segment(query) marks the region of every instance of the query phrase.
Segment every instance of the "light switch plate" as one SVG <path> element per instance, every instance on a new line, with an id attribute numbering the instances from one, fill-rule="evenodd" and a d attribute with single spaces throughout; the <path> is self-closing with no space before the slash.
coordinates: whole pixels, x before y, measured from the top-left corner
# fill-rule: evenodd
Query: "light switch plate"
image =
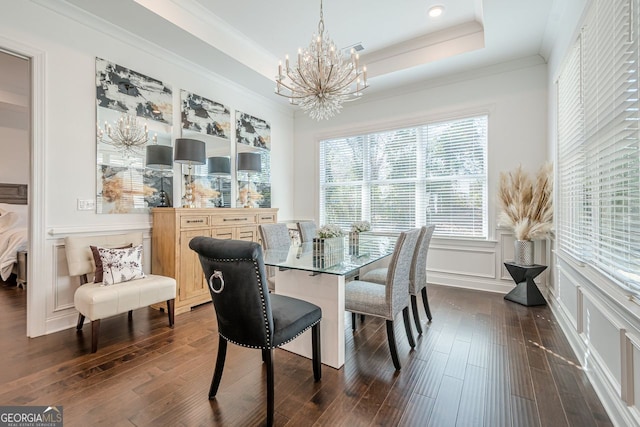
<path id="1" fill-rule="evenodd" d="M 95 200 L 93 199 L 77 199 L 77 210 L 83 211 L 87 211 L 94 210 L 95 208 Z"/>

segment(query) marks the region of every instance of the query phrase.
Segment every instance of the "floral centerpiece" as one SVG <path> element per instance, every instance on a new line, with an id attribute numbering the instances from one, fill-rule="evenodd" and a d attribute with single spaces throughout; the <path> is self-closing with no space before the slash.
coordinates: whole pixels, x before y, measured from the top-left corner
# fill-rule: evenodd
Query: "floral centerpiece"
<path id="1" fill-rule="evenodd" d="M 327 224 L 322 226 L 318 229 L 317 233 L 320 238 L 331 238 L 344 236 L 344 232 L 341 227 L 335 224 Z"/>
<path id="2" fill-rule="evenodd" d="M 516 238 L 515 263 L 523 265 L 533 265 L 533 244 L 532 240 L 546 236 L 552 228 L 553 222 L 552 187 L 552 164 L 546 164 L 540 168 L 534 180 L 528 174 L 524 172 L 521 166 L 508 173 L 501 173 L 498 195 L 498 200 L 501 211 L 498 218 L 498 225 L 512 229 Z"/>
<path id="3" fill-rule="evenodd" d="M 345 233 L 338 225 L 332 224 L 327 224 L 320 227 L 317 232 L 318 237 L 313 237 L 313 262 L 316 267 L 326 268 L 339 263 L 344 259 L 344 241 L 343 237 Z"/>
<path id="4" fill-rule="evenodd" d="M 369 221 L 357 221 L 351 224 L 351 232 L 356 233 L 370 231 L 371 229 L 371 225 Z"/>
<path id="5" fill-rule="evenodd" d="M 349 253 L 352 255 L 359 255 L 359 251 L 360 233 L 369 231 L 371 230 L 371 226 L 370 222 L 366 221 L 356 221 L 351 224 L 349 235 Z"/>

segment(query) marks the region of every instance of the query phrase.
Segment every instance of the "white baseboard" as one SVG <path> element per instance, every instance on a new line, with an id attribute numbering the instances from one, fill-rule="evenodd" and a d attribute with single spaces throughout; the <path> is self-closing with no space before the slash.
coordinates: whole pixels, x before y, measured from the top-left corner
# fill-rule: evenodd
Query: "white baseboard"
<path id="1" fill-rule="evenodd" d="M 515 285 L 511 283 L 498 279 L 490 279 L 475 277 L 456 277 L 450 274 L 428 271 L 427 279 L 429 283 L 440 285 L 463 288 L 468 289 L 485 291 L 505 294 L 511 291 Z"/>
<path id="2" fill-rule="evenodd" d="M 56 317 L 47 318 L 45 326 L 46 334 L 57 332 L 71 328 L 76 326 L 77 322 L 78 314 L 74 311 L 73 313 L 69 313 Z"/>

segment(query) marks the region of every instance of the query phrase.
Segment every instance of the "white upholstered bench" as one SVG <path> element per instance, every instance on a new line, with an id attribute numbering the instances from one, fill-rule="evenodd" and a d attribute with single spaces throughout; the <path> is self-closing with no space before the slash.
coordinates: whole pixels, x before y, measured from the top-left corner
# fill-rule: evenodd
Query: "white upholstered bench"
<path id="1" fill-rule="evenodd" d="M 91 353 L 96 353 L 99 333 L 100 320 L 104 318 L 127 312 L 132 320 L 132 310 L 139 308 L 166 301 L 170 328 L 174 323 L 174 307 L 176 292 L 176 282 L 174 278 L 149 274 L 142 278 L 106 286 L 101 283 L 92 283 L 93 275 L 96 267 L 90 246 L 110 248 L 119 248 L 129 245 L 136 246 L 143 243 L 142 233 L 126 233 L 128 234 L 73 237 L 65 237 L 65 250 L 70 276 L 80 276 L 81 285 L 74 294 L 74 304 L 79 313 L 77 329 L 81 331 L 85 317 L 91 321 L 92 329 Z"/>

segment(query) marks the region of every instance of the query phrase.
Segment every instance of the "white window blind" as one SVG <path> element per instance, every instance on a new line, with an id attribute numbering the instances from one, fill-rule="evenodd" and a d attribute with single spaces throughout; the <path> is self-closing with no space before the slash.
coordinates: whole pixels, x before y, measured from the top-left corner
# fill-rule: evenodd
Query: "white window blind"
<path id="1" fill-rule="evenodd" d="M 640 0 L 596 0 L 590 5 L 580 37 L 563 67 L 558 82 L 558 150 L 559 204 L 558 221 L 559 247 L 570 255 L 593 266 L 624 287 L 640 295 L 640 175 L 638 75 L 638 24 Z"/>
<path id="2" fill-rule="evenodd" d="M 374 231 L 395 232 L 426 224 L 437 224 L 436 234 L 443 236 L 475 238 L 487 238 L 487 233 L 487 116 L 480 116 L 358 136 L 320 141 L 320 180 L 321 190 L 320 211 L 321 223 L 335 223 L 347 230 L 353 221 L 370 220 Z"/>

